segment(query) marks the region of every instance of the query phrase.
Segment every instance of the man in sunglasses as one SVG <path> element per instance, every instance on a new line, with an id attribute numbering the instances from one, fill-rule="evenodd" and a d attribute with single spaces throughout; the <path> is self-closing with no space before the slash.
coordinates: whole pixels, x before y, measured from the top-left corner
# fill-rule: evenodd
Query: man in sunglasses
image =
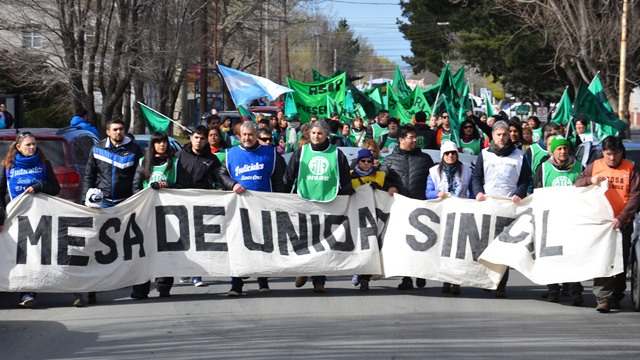
<path id="1" fill-rule="evenodd" d="M 259 128 L 257 134 L 257 139 L 259 144 L 265 146 L 275 146 L 273 135 L 269 128 Z"/>
<path id="2" fill-rule="evenodd" d="M 453 135 L 448 113 L 444 112 L 439 116 L 438 121 L 439 125 L 437 131 L 437 143 L 439 149 L 441 145 L 444 141 L 453 140 Z"/>
<path id="3" fill-rule="evenodd" d="M 286 163 L 282 156 L 276 152 L 276 148 L 265 144 L 271 135 L 268 131 L 258 131 L 256 123 L 250 122 L 243 122 L 240 128 L 240 145 L 227 150 L 226 162 L 218 170 L 218 180 L 226 190 L 230 190 L 240 195 L 244 194 L 246 190 L 272 192 L 286 192 L 287 188 L 284 182 L 284 176 L 286 169 Z M 232 288 L 227 295 L 237 297 L 241 295 L 244 283 L 242 277 L 232 277 Z M 258 277 L 259 292 L 264 293 L 269 292 L 268 279 L 264 277 Z M 257 140 L 261 137 L 260 144 Z"/>

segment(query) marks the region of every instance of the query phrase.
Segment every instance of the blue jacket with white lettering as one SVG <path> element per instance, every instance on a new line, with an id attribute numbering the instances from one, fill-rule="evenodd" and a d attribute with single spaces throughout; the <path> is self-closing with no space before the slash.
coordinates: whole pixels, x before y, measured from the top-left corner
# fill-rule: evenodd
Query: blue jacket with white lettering
<path id="1" fill-rule="evenodd" d="M 136 143 L 132 141 L 129 137 L 125 136 L 123 142 L 120 146 L 113 146 L 108 137 L 92 147 L 82 184 L 83 200 L 89 188 L 97 188 L 101 190 L 105 199 L 117 202 L 122 201 L 129 197 L 133 194 L 133 181 L 139 160 L 143 155 L 141 150 Z"/>

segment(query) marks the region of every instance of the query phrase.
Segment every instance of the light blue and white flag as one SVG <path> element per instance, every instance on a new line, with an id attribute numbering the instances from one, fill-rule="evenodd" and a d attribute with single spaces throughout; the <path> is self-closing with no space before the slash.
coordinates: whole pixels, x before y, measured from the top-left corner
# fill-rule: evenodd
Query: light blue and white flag
<path id="1" fill-rule="evenodd" d="M 274 100 L 283 93 L 293 92 L 294 90 L 277 84 L 268 79 L 246 73 L 230 68 L 218 64 L 218 67 L 226 83 L 230 93 L 236 106 L 244 105 L 249 103 L 253 100 L 266 96 L 270 101 Z"/>

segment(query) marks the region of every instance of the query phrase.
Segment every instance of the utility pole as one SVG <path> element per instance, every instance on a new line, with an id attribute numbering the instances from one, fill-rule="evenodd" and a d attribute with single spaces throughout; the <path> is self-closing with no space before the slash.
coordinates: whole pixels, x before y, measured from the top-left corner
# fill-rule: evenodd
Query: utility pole
<path id="1" fill-rule="evenodd" d="M 200 10 L 199 18 L 201 35 L 200 73 L 200 98 L 199 111 L 200 117 L 204 116 L 207 110 L 207 99 L 208 91 L 207 87 L 208 83 L 208 44 L 207 40 L 208 30 L 207 12 L 208 4 L 208 0 L 203 0 Z"/>
<path id="2" fill-rule="evenodd" d="M 625 89 L 626 67 L 626 55 L 627 33 L 627 22 L 628 0 L 623 0 L 623 4 L 621 24 L 620 58 L 619 81 L 618 111 L 618 116 L 621 120 L 625 120 Z"/>
<path id="3" fill-rule="evenodd" d="M 260 8 L 260 23 L 259 32 L 258 55 L 258 67 L 257 74 L 258 76 L 262 76 L 263 53 L 263 39 L 264 33 L 263 35 L 264 27 L 263 25 L 264 21 L 264 4 L 263 2 Z"/>

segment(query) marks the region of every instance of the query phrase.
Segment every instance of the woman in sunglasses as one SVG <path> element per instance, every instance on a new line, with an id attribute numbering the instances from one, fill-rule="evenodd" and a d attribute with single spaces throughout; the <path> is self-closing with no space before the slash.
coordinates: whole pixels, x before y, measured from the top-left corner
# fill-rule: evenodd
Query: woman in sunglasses
<path id="1" fill-rule="evenodd" d="M 351 176 L 352 186 L 354 189 L 362 185 L 369 184 L 375 189 L 381 189 L 384 184 L 385 173 L 377 170 L 374 166 L 374 156 L 369 149 L 363 148 L 358 153 L 354 168 L 351 171 Z M 354 275 L 352 279 L 352 284 L 355 286 L 360 285 L 360 290 L 365 291 L 369 291 L 369 282 L 371 278 L 371 275 Z"/>
<path id="2" fill-rule="evenodd" d="M 61 189 L 51 164 L 37 147 L 35 138 L 30 132 L 21 132 L 10 146 L 0 168 L 0 232 L 3 231 L 7 203 L 24 193 L 31 194 L 42 192 L 52 196 L 58 195 Z M 21 293 L 19 305 L 26 308 L 31 308 L 35 303 L 35 293 Z"/>
<path id="3" fill-rule="evenodd" d="M 441 159 L 440 163 L 430 168 L 427 180 L 427 186 L 425 195 L 427 199 L 444 199 L 448 197 L 458 197 L 467 199 L 474 198 L 471 187 L 472 169 L 458 160 L 458 147 L 451 141 L 445 141 L 440 148 Z M 446 282 L 444 282 L 442 289 L 442 293 L 449 293 L 453 295 L 460 295 L 460 286 Z"/>
<path id="4" fill-rule="evenodd" d="M 472 155 L 479 155 L 481 150 L 482 150 L 484 141 L 482 140 L 480 135 L 478 129 L 473 121 L 469 119 L 467 119 L 461 124 L 459 133 L 460 141 L 460 146 L 462 153 Z"/>

